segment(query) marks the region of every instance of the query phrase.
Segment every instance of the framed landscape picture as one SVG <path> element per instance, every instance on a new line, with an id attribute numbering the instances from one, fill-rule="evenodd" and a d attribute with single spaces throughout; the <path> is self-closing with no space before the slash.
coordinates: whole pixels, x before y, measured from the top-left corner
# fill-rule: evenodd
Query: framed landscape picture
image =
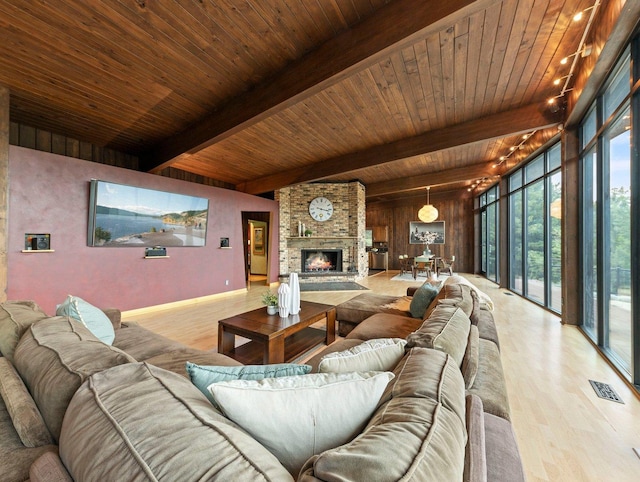
<path id="1" fill-rule="evenodd" d="M 254 240 L 253 243 L 253 254 L 264 255 L 264 227 L 255 227 L 253 235 Z"/>
<path id="2" fill-rule="evenodd" d="M 205 198 L 126 185 L 93 179 L 90 186 L 90 198 L 88 232 L 88 245 L 110 247 L 161 247 L 205 246 L 206 238 L 209 201 Z"/>
<path id="3" fill-rule="evenodd" d="M 431 223 L 417 222 L 410 222 L 409 231 L 409 244 L 445 244 L 445 221 L 436 221 Z"/>

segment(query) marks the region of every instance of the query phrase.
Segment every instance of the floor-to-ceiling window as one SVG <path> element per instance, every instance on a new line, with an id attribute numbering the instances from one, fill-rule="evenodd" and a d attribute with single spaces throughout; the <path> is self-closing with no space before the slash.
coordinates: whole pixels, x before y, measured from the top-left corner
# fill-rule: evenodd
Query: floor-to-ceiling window
<path id="1" fill-rule="evenodd" d="M 499 273 L 498 264 L 499 217 L 499 189 L 497 185 L 491 188 L 481 195 L 478 199 L 480 210 L 480 225 L 481 237 L 480 244 L 481 272 L 490 280 L 497 282 Z"/>
<path id="2" fill-rule="evenodd" d="M 632 57 L 637 57 L 638 46 L 628 49 L 618 62 L 603 90 L 580 125 L 582 188 L 582 264 L 581 268 L 583 292 L 582 306 L 584 330 L 620 370 L 638 383 L 640 367 L 634 367 L 634 355 L 640 345 L 640 321 L 633 321 L 634 295 L 639 289 L 633 282 L 634 270 L 638 269 L 632 265 L 632 243 L 636 242 L 632 233 L 632 192 L 638 189 L 639 180 L 634 178 L 633 162 L 638 162 L 637 155 L 632 149 L 632 108 L 638 113 L 638 92 L 632 93 L 632 87 L 638 80 L 638 72 L 634 76 L 632 70 Z"/>
<path id="3" fill-rule="evenodd" d="M 558 142 L 513 173 L 508 179 L 509 195 L 509 288 L 531 300 L 557 312 L 561 312 L 561 203 L 562 175 L 560 170 L 561 162 L 561 148 Z"/>

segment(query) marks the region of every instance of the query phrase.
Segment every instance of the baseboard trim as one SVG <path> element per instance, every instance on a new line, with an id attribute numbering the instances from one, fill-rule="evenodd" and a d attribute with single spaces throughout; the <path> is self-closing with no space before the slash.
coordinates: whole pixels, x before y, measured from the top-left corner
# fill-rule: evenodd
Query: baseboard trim
<path id="1" fill-rule="evenodd" d="M 229 291 L 190 299 L 173 302 L 130 310 L 124 311 L 122 313 L 122 317 L 124 318 L 132 316 L 141 315 L 169 309 L 195 305 L 204 302 L 216 301 L 229 296 L 248 292 L 247 288 L 243 288 L 237 290 Z"/>

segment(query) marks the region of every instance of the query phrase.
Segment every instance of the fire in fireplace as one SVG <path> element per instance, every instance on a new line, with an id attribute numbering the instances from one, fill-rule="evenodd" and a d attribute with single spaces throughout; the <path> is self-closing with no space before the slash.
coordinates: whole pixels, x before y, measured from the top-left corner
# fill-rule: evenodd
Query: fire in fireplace
<path id="1" fill-rule="evenodd" d="M 342 250 L 338 249 L 303 249 L 301 254 L 302 268 L 302 272 L 317 272 L 342 271 Z"/>

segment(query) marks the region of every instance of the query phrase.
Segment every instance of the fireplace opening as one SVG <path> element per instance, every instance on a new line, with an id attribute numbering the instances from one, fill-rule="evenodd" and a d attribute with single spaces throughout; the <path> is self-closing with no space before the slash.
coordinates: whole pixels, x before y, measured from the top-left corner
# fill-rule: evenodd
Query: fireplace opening
<path id="1" fill-rule="evenodd" d="M 342 272 L 342 249 L 303 249 L 301 253 L 302 268 L 302 272 L 312 273 L 316 272 L 320 273 L 325 272 Z"/>

